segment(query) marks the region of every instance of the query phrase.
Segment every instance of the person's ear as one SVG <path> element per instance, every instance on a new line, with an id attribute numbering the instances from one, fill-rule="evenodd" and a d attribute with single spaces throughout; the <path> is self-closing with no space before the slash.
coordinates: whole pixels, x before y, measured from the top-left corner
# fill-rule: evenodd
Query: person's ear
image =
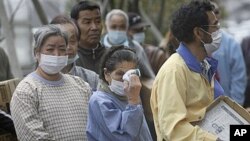
<path id="1" fill-rule="evenodd" d="M 195 27 L 193 30 L 193 32 L 195 40 L 197 39 L 200 40 L 202 39 L 204 34 L 203 33 L 200 28 L 201 27 Z"/>
<path id="2" fill-rule="evenodd" d="M 104 68 L 104 75 L 105 79 L 108 83 L 109 84 L 110 84 L 112 79 L 110 75 L 110 72 L 106 69 L 108 68 Z"/>
<path id="3" fill-rule="evenodd" d="M 40 57 L 38 49 L 36 48 L 34 51 L 34 56 L 37 61 L 38 61 L 39 57 Z"/>

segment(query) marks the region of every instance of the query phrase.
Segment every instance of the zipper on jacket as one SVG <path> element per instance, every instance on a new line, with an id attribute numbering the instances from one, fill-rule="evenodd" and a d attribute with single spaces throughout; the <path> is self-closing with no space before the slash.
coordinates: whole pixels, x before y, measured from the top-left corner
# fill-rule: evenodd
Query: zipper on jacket
<path id="1" fill-rule="evenodd" d="M 92 49 L 92 57 L 95 61 L 95 49 Z"/>
<path id="2" fill-rule="evenodd" d="M 93 49 L 92 50 L 92 57 L 95 61 L 96 58 L 95 51 L 99 46 L 99 44 L 97 44 L 97 46 Z"/>

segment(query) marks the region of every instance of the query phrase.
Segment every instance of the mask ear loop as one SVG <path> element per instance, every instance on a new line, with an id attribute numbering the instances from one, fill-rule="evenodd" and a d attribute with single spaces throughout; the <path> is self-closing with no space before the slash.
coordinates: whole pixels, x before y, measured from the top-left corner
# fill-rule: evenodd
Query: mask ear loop
<path id="1" fill-rule="evenodd" d="M 212 37 L 212 34 L 206 31 L 202 28 L 200 28 L 201 30 L 208 34 Z"/>
<path id="2" fill-rule="evenodd" d="M 35 68 L 37 68 L 39 65 L 39 61 L 38 63 L 39 57 L 39 52 L 35 50 L 34 53 L 35 64 Z"/>
<path id="3" fill-rule="evenodd" d="M 199 37 L 199 41 L 201 42 L 201 46 L 204 50 L 207 55 L 207 53 L 205 48 L 205 44 L 206 44 L 202 39 L 200 35 L 202 33 L 197 33 Z M 211 36 L 208 32 L 203 29 L 200 27 L 197 28 L 202 29 L 200 30 L 210 35 Z M 203 34 L 204 34 L 204 33 L 203 32 Z M 211 38 L 212 38 L 213 37 L 211 37 Z"/>
<path id="4" fill-rule="evenodd" d="M 200 28 L 202 31 L 211 36 L 212 40 L 213 40 L 212 34 L 206 31 L 202 28 Z M 207 44 L 205 42 L 200 39 L 200 40 L 203 44 L 203 45 Z"/>

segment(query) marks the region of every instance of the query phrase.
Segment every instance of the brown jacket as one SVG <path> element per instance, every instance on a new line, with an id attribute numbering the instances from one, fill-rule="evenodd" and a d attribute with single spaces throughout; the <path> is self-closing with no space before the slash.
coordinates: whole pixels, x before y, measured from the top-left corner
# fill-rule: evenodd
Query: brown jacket
<path id="1" fill-rule="evenodd" d="M 160 47 L 157 47 L 152 45 L 146 44 L 144 44 L 142 45 L 147 55 L 152 68 L 155 74 L 157 74 L 159 70 L 163 64 L 169 57 L 170 56 L 168 51 Z"/>

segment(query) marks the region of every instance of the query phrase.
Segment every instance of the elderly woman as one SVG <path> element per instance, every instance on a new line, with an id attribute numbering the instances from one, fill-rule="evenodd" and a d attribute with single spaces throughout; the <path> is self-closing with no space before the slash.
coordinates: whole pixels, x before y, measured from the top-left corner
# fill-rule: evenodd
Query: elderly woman
<path id="1" fill-rule="evenodd" d="M 67 53 L 68 55 L 68 61 L 67 66 L 63 68 L 62 72 L 81 77 L 81 78 L 89 84 L 93 91 L 96 91 L 99 79 L 98 77 L 100 77 L 95 72 L 88 69 L 86 69 L 80 66 L 76 66 L 76 64 L 75 62 L 79 57 L 77 53 L 79 39 L 80 37 L 80 33 L 77 27 L 73 21 L 67 17 L 62 15 L 57 15 L 51 22 L 51 24 L 60 24 L 61 29 L 66 32 L 68 33 L 68 42 L 69 40 Z"/>
<path id="2" fill-rule="evenodd" d="M 137 68 L 137 58 L 135 52 L 128 48 L 120 47 L 112 47 L 104 56 L 102 60 L 101 67 L 100 77 L 102 80 L 99 88 L 91 97 L 89 103 L 89 113 L 87 129 L 87 136 L 89 141 L 150 141 L 152 140 L 143 112 L 143 110 L 140 99 L 140 93 L 141 85 L 140 80 L 138 76 L 134 74 L 128 75 L 127 79 L 123 80 L 123 76 L 126 72 L 131 70 Z"/>
<path id="3" fill-rule="evenodd" d="M 52 25 L 48 25 L 39 29 L 34 35 L 35 43 L 35 50 L 34 50 L 38 65 L 37 69 L 21 81 L 14 92 L 11 102 L 11 111 L 18 138 L 20 141 L 41 140 L 71 141 L 80 140 L 86 140 L 86 132 L 85 132 L 87 120 L 87 104 L 91 93 L 91 89 L 88 84 L 78 77 L 60 73 L 60 72 L 67 64 L 68 57 L 66 54 L 66 50 L 68 42 L 66 34 L 61 31 L 58 26 Z"/>

